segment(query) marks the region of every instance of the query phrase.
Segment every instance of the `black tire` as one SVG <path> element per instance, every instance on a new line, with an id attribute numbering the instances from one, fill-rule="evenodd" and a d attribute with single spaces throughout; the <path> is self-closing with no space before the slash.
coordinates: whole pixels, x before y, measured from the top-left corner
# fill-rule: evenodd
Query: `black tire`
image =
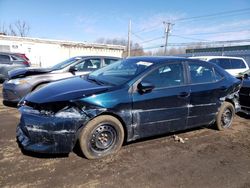
<path id="1" fill-rule="evenodd" d="M 233 105 L 229 102 L 224 102 L 221 107 L 216 119 L 216 128 L 219 130 L 223 130 L 231 127 L 232 125 L 233 120 L 235 115 L 235 109 Z"/>
<path id="2" fill-rule="evenodd" d="M 82 151 L 86 158 L 91 159 L 95 159 L 103 157 L 108 155 L 113 154 L 120 150 L 121 147 L 123 143 L 124 137 L 124 130 L 122 125 L 120 121 L 114 117 L 109 115 L 102 115 L 95 118 L 89 122 L 87 124 L 82 130 L 79 136 L 79 139 L 80 147 Z"/>

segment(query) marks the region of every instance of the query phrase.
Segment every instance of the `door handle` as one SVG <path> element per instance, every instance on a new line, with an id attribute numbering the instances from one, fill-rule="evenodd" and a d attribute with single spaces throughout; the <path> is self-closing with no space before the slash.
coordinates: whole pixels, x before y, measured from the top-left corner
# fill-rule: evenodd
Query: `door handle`
<path id="1" fill-rule="evenodd" d="M 190 96 L 190 93 L 186 92 L 181 92 L 180 94 L 179 92 L 179 97 L 182 98 L 186 98 Z"/>

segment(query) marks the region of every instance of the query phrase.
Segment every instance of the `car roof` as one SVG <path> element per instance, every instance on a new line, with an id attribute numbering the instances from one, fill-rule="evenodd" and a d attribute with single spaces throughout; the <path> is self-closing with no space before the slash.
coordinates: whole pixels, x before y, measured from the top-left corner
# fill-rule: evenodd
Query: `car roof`
<path id="1" fill-rule="evenodd" d="M 188 57 L 191 59 L 207 59 L 208 60 L 217 58 L 215 59 L 244 59 L 240 57 L 225 56 L 196 56 L 194 57 Z"/>
<path id="2" fill-rule="evenodd" d="M 17 55 L 17 53 L 11 52 L 0 52 L 1 55 Z"/>
<path id="3" fill-rule="evenodd" d="M 139 56 L 135 57 L 130 57 L 125 59 L 135 60 L 148 62 L 155 63 L 164 63 L 168 61 L 177 61 L 190 60 L 190 59 L 182 57 L 172 56 Z"/>
<path id="4" fill-rule="evenodd" d="M 87 58 L 110 58 L 121 59 L 121 57 L 110 56 L 98 55 L 93 55 L 89 56 L 75 56 L 71 58 L 82 58 L 80 59 Z"/>
<path id="5" fill-rule="evenodd" d="M 175 62 L 185 61 L 189 61 L 192 60 L 185 57 L 171 56 L 139 56 L 135 57 L 130 57 L 125 59 L 132 60 L 148 62 L 155 64 L 159 64 Z M 194 61 L 202 61 L 197 59 L 197 60 Z"/>

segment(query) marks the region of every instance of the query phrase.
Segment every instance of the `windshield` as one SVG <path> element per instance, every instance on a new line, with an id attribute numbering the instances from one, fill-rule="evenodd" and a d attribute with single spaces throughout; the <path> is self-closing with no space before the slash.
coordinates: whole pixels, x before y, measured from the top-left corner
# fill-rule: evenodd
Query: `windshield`
<path id="1" fill-rule="evenodd" d="M 75 63 L 77 61 L 83 59 L 78 57 L 74 57 L 69 59 L 68 59 L 55 65 L 50 68 L 54 70 L 59 70 L 64 68 L 72 64 L 73 63 Z"/>
<path id="2" fill-rule="evenodd" d="M 112 85 L 120 85 L 126 83 L 141 73 L 146 69 L 154 63 L 150 62 L 146 62 L 133 59 L 127 59 L 123 60 L 120 60 L 114 63 L 103 68 L 93 72 L 89 74 L 88 78 L 90 79 L 94 79 L 99 81 L 105 83 Z"/>

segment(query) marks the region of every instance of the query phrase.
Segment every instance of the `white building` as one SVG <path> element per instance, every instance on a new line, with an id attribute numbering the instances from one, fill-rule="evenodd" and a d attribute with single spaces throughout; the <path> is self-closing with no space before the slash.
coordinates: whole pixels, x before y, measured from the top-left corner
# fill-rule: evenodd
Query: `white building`
<path id="1" fill-rule="evenodd" d="M 48 67 L 74 56 L 83 55 L 98 55 L 109 56 L 122 57 L 122 54 L 125 49 L 125 46 L 115 45 L 104 44 L 88 43 L 76 42 L 45 39 L 33 38 L 21 37 L 0 35 L 0 52 L 11 52 L 24 53 L 30 60 L 32 66 Z"/>

